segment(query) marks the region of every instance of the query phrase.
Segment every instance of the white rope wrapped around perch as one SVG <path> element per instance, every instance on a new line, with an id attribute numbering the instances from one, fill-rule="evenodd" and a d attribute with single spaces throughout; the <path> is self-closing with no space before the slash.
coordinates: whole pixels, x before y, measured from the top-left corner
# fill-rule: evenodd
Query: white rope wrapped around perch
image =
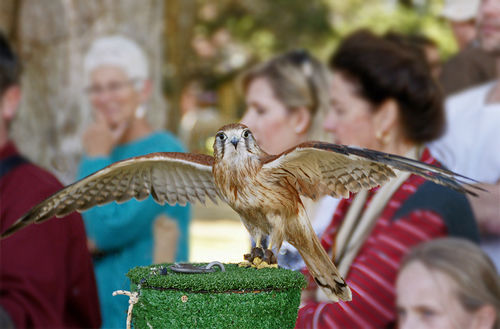
<path id="1" fill-rule="evenodd" d="M 139 298 L 138 299 L 139 293 L 137 292 L 131 292 L 123 290 L 117 290 L 112 293 L 113 296 L 120 295 L 124 295 L 129 296 L 129 305 L 127 314 L 126 327 L 127 329 L 131 329 L 131 321 L 133 306 L 138 302 Z"/>

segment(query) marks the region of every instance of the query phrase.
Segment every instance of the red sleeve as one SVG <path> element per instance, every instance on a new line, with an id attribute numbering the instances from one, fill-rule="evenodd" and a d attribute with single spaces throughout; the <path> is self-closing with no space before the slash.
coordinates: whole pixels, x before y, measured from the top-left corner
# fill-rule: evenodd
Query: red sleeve
<path id="1" fill-rule="evenodd" d="M 17 328 L 35 327 L 54 328 L 87 327 L 86 328 L 100 327 L 100 313 L 92 264 L 86 245 L 86 239 L 82 220 L 79 214 L 75 213 L 60 219 L 51 219 L 43 223 L 30 225 L 0 242 L 0 304 L 10 316 Z M 0 181 L 0 227 L 2 232 L 30 208 L 62 187 L 60 183 L 50 174 L 32 165 L 24 165 L 12 171 Z"/>
<path id="2" fill-rule="evenodd" d="M 72 238 L 66 254 L 67 264 L 67 270 L 69 278 L 66 295 L 65 310 L 65 321 L 66 327 L 73 328 L 99 328 L 101 324 L 100 306 L 98 297 L 93 265 L 92 260 L 87 247 L 87 241 L 84 224 L 80 214 L 74 213 L 63 219 L 72 222 L 69 233 Z"/>
<path id="3" fill-rule="evenodd" d="M 296 328 L 384 328 L 396 319 L 395 306 L 395 282 L 397 271 L 401 260 L 411 247 L 425 241 L 446 235 L 446 226 L 440 217 L 433 212 L 419 210 L 411 213 L 407 216 L 391 223 L 381 231 L 372 234 L 361 250 L 352 265 L 346 280 L 352 291 L 353 298 L 351 302 L 327 303 L 320 303 L 312 302 L 305 305 L 299 311 Z"/>

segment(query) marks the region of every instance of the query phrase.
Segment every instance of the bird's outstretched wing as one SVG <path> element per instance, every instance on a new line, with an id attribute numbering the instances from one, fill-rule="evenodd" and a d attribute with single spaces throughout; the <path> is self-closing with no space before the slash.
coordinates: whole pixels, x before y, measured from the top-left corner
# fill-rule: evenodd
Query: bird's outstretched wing
<path id="1" fill-rule="evenodd" d="M 207 197 L 216 203 L 219 196 L 217 192 L 212 174 L 213 157 L 206 155 L 170 152 L 154 153 L 117 162 L 66 187 L 45 200 L 31 209 L 1 235 L 2 239 L 23 227 L 33 222 L 41 222 L 55 216 L 62 217 L 74 211 L 82 211 L 97 205 L 102 205 L 114 201 L 121 203 L 133 198 L 143 200 L 151 194 L 155 201 L 161 204 L 168 203 L 172 205 L 178 203 L 183 205 L 187 202 L 199 201 L 204 203 Z"/>
<path id="2" fill-rule="evenodd" d="M 363 189 L 369 189 L 383 184 L 395 175 L 393 169 L 410 172 L 421 176 L 438 184 L 444 185 L 461 192 L 476 195 L 473 190 L 478 188 L 472 185 L 475 181 L 466 177 L 445 169 L 400 156 L 367 149 L 321 142 L 305 142 L 278 155 L 270 156 L 262 159 L 264 170 L 268 170 L 270 175 L 277 177 L 285 175 L 295 178 L 295 185 L 300 193 L 314 200 L 326 194 L 336 197 L 348 197 L 350 192 L 355 193 Z"/>

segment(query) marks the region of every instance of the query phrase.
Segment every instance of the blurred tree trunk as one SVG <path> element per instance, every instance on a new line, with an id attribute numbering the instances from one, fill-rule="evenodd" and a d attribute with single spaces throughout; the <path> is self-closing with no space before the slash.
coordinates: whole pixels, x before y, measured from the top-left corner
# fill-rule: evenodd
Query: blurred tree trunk
<path id="1" fill-rule="evenodd" d="M 19 9 L 21 5 L 21 0 L 2 0 L 0 3 L 0 30 L 8 37 L 12 44 L 14 48 L 17 48 L 17 38 L 16 40 L 19 14 Z"/>
<path id="2" fill-rule="evenodd" d="M 169 113 L 167 128 L 172 131 L 177 133 L 180 120 L 180 102 L 182 90 L 187 83 L 189 78 L 189 65 L 189 61 L 193 60 L 193 56 L 191 42 L 193 34 L 193 30 L 196 20 L 197 4 L 196 0 L 167 0 L 165 6 L 165 34 L 166 38 L 165 47 L 166 60 L 165 75 L 166 80 L 165 83 L 168 87 L 169 103 L 172 109 Z"/>
<path id="3" fill-rule="evenodd" d="M 402 7 L 412 8 L 413 4 L 413 1 L 411 0 L 399 0 L 400 5 L 404 6 Z"/>
<path id="4" fill-rule="evenodd" d="M 156 128 L 164 127 L 165 118 L 167 114 L 161 88 L 164 21 L 164 0 L 84 0 L 0 0 L 0 26 L 16 47 L 23 63 L 24 70 L 22 81 L 23 98 L 17 119 L 12 128 L 12 135 L 22 152 L 34 161 L 52 171 L 65 183 L 73 181 L 80 156 L 82 152 L 81 135 L 91 119 L 91 110 L 84 93 L 83 66 L 83 58 L 92 41 L 99 36 L 118 33 L 125 35 L 135 40 L 143 47 L 149 58 L 154 89 L 148 112 L 149 119 Z"/>

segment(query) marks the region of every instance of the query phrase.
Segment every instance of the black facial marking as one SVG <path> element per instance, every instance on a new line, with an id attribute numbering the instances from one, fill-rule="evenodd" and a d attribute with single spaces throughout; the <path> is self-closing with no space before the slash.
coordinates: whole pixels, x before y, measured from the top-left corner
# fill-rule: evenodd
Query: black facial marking
<path id="1" fill-rule="evenodd" d="M 249 147 L 250 141 L 250 139 L 248 138 L 244 138 L 244 140 L 245 146 L 247 151 L 250 151 L 250 145 Z"/>

